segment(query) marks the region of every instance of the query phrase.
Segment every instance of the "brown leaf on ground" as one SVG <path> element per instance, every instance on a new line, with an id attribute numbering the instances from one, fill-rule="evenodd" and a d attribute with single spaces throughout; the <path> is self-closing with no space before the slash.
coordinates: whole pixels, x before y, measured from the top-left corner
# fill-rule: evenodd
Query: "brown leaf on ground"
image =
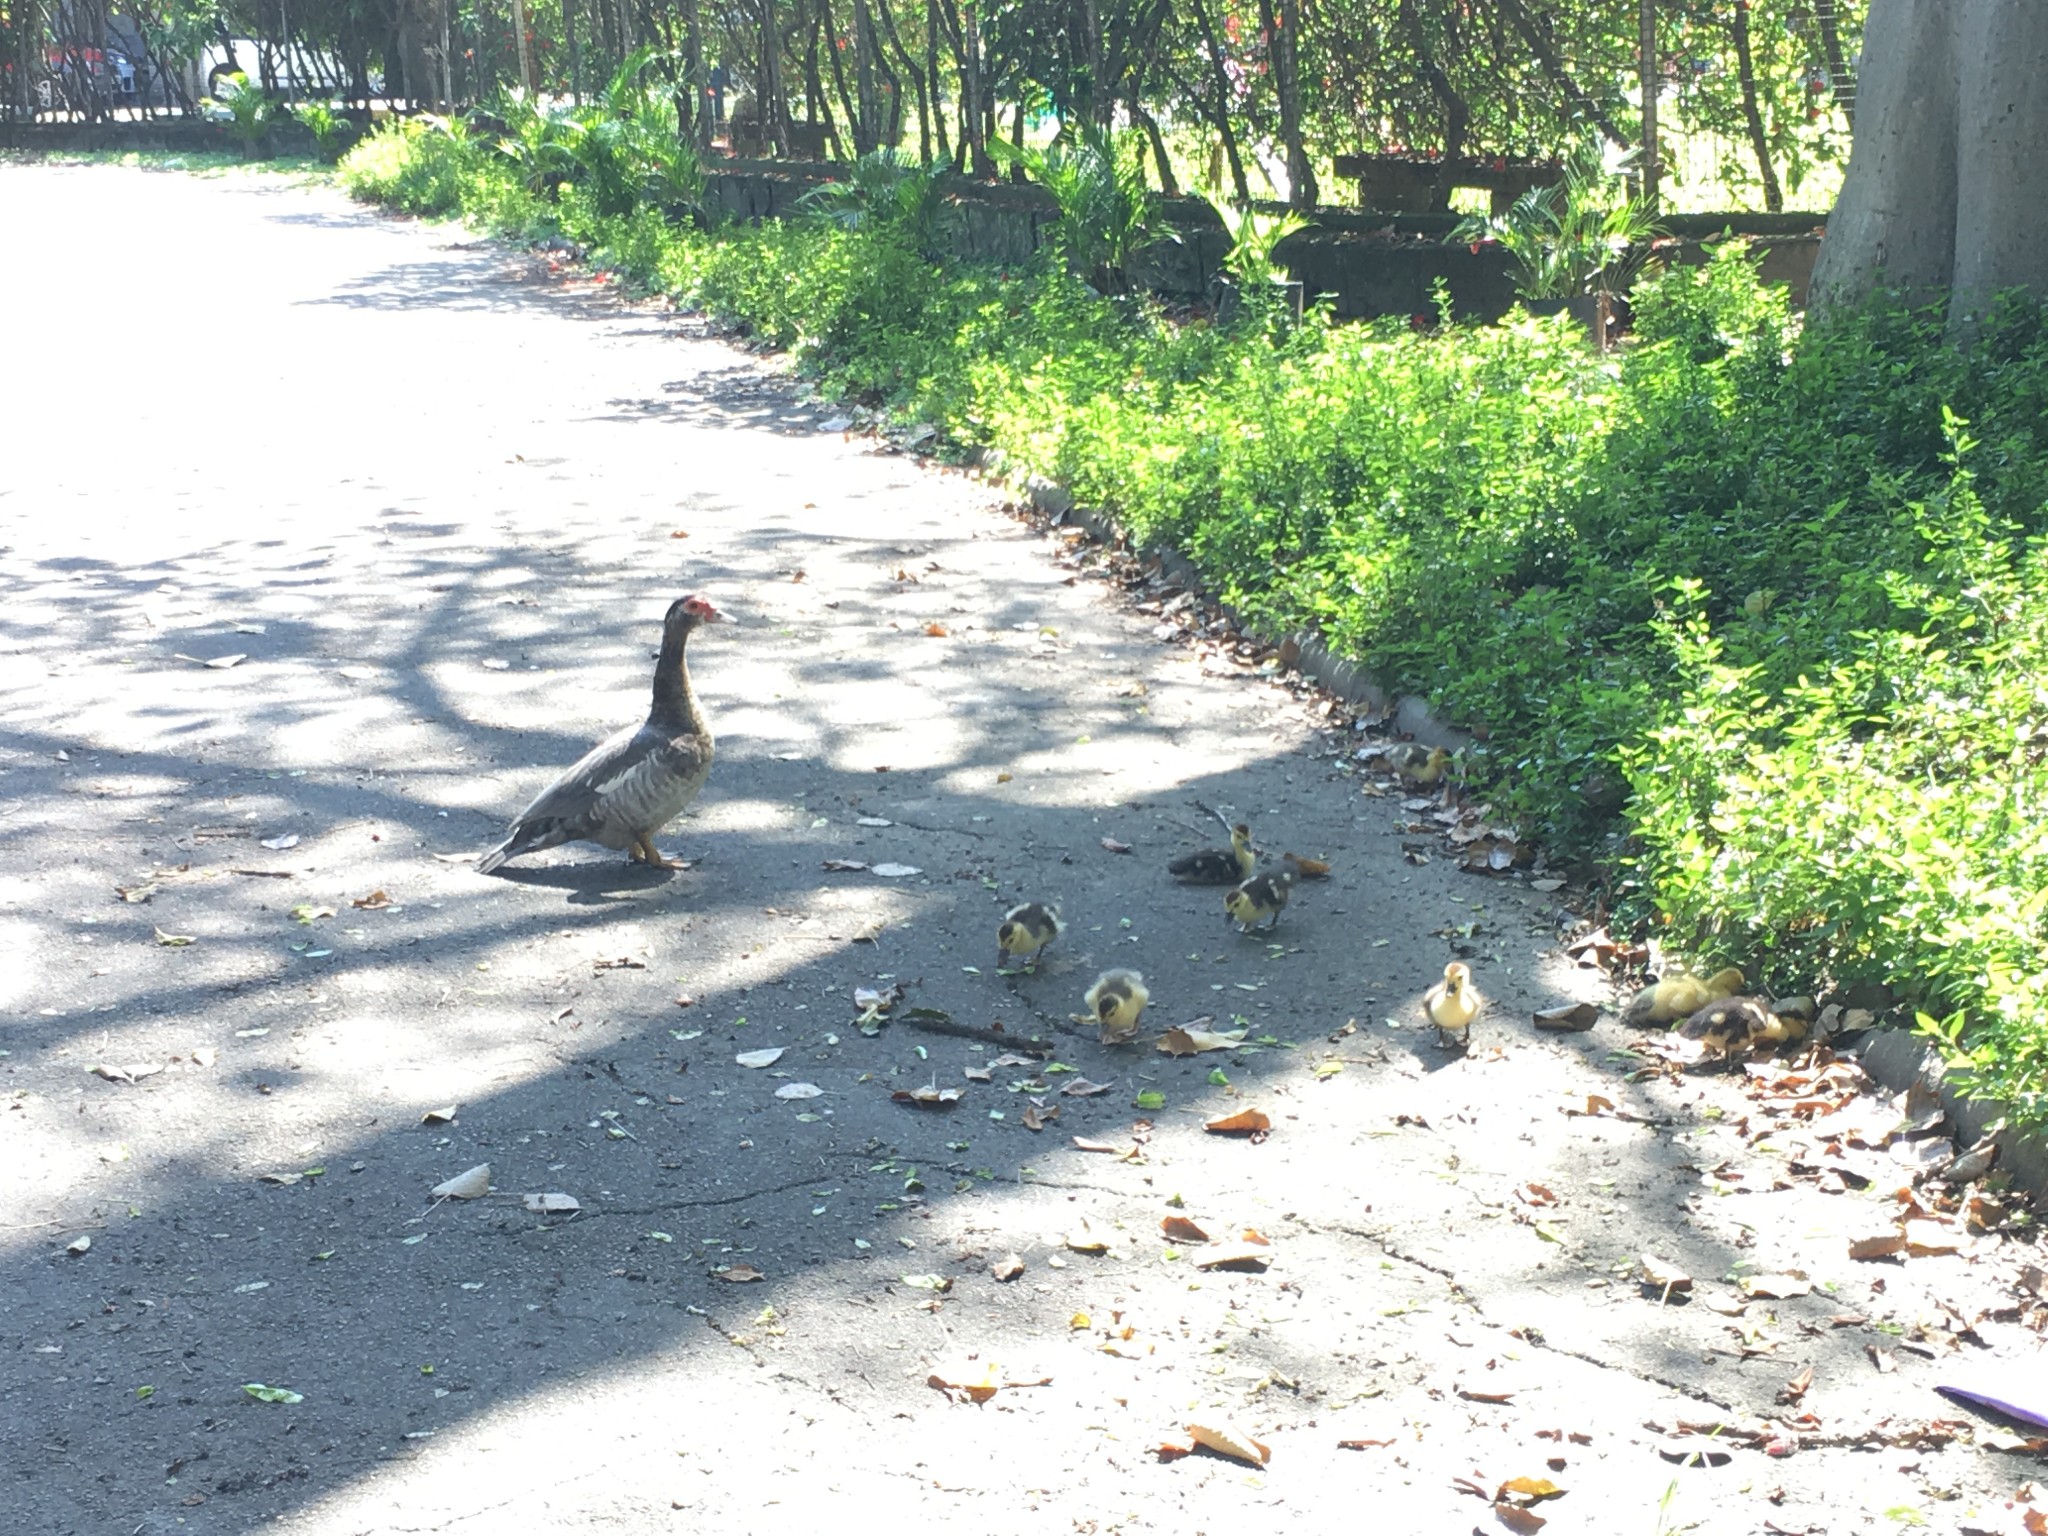
<path id="1" fill-rule="evenodd" d="M 1283 861 L 1292 865 L 1300 878 L 1311 880 L 1323 880 L 1328 878 L 1331 872 L 1331 865 L 1326 861 L 1306 857 L 1289 852 L 1282 855 Z"/>
<path id="2" fill-rule="evenodd" d="M 946 638 L 949 632 L 945 625 L 936 621 L 927 622 L 923 632 L 926 636 L 936 638 Z"/>
<path id="3" fill-rule="evenodd" d="M 1060 1111 L 1059 1106 L 1043 1107 L 1034 1102 L 1027 1105 L 1020 1117 L 1021 1122 L 1028 1131 L 1040 1132 L 1048 1122 L 1058 1119 Z"/>
<path id="4" fill-rule="evenodd" d="M 1532 1206 L 1541 1207 L 1556 1206 L 1559 1202 L 1558 1198 L 1549 1187 L 1532 1181 L 1517 1187 L 1514 1194 L 1524 1203 Z"/>
<path id="5" fill-rule="evenodd" d="M 1644 1283 L 1667 1294 L 1691 1290 L 1694 1283 L 1693 1278 L 1675 1266 L 1652 1255 L 1644 1254 L 1639 1261 Z"/>
<path id="6" fill-rule="evenodd" d="M 1105 850 L 1114 854 L 1130 854 L 1133 850 L 1132 845 L 1108 836 L 1104 836 L 1099 839 L 1100 844 Z"/>
<path id="7" fill-rule="evenodd" d="M 1755 1299 L 1786 1300 L 1810 1294 L 1813 1288 L 1809 1279 L 1795 1272 L 1742 1277 L 1738 1282 L 1739 1288 L 1747 1295 Z"/>
<path id="8" fill-rule="evenodd" d="M 1174 1056 L 1184 1056 L 1237 1048 L 1244 1043 L 1244 1031 L 1223 1032 L 1197 1027 L 1207 1020 L 1168 1029 L 1158 1040 L 1156 1050 Z"/>
<path id="9" fill-rule="evenodd" d="M 1109 1092 L 1112 1085 L 1098 1084 L 1081 1077 L 1077 1078 L 1062 1087 L 1060 1091 L 1063 1096 L 1080 1097 L 1089 1097 Z"/>
<path id="10" fill-rule="evenodd" d="M 1577 1002 L 1536 1010 L 1532 1017 L 1537 1029 L 1560 1032 L 1578 1032 L 1591 1029 L 1600 1014 L 1598 1008 L 1590 1002 Z"/>
<path id="11" fill-rule="evenodd" d="M 1496 1502 L 1493 1506 L 1495 1516 L 1503 1526 L 1524 1536 L 1532 1536 L 1549 1522 L 1527 1507 L 1505 1502 Z"/>
<path id="12" fill-rule="evenodd" d="M 1814 1378 L 1814 1368 L 1810 1365 L 1802 1370 L 1779 1391 L 1777 1402 L 1789 1405 L 1797 1405 L 1810 1388 Z"/>
<path id="13" fill-rule="evenodd" d="M 1380 1439 L 1359 1438 L 1353 1439 L 1340 1439 L 1337 1443 L 1339 1449 L 1361 1450 L 1384 1447 L 1397 1443 L 1394 1437 Z"/>
<path id="14" fill-rule="evenodd" d="M 1517 1477 L 1502 1484 L 1496 1495 L 1496 1502 L 1512 1499 L 1526 1503 L 1536 1503 L 1564 1496 L 1566 1490 L 1547 1478 Z"/>
<path id="15" fill-rule="evenodd" d="M 739 1264 L 711 1271 L 715 1277 L 733 1284 L 756 1282 L 766 1279 L 764 1273 L 749 1265 Z"/>
<path id="16" fill-rule="evenodd" d="M 1223 1269 L 1248 1272 L 1263 1272 L 1271 1262 L 1270 1244 L 1243 1242 L 1217 1245 L 1202 1250 L 1192 1258 L 1196 1268 L 1206 1271 Z"/>
<path id="17" fill-rule="evenodd" d="M 1011 1252 L 990 1266 L 990 1274 L 996 1281 L 1006 1283 L 1016 1279 L 1024 1273 L 1026 1268 L 1024 1262 L 1018 1254 Z"/>
<path id="18" fill-rule="evenodd" d="M 1907 1250 L 1913 1257 L 1959 1253 L 1967 1242 L 1965 1235 L 1943 1221 L 1932 1219 L 1907 1220 L 1904 1233 Z"/>
<path id="19" fill-rule="evenodd" d="M 1850 1240 L 1848 1251 L 1851 1260 L 1872 1260 L 1897 1255 L 1905 1250 L 1907 1241 L 1905 1233 L 1900 1229 Z"/>
<path id="20" fill-rule="evenodd" d="M 1469 1401 L 1498 1405 L 1511 1403 L 1515 1395 L 1514 1388 L 1494 1388 L 1482 1386 L 1468 1386 L 1461 1382 L 1455 1389 L 1458 1396 Z"/>
<path id="21" fill-rule="evenodd" d="M 378 888 L 367 895 L 352 899 L 351 906 L 362 910 L 376 910 L 391 905 L 391 900 L 384 889 Z"/>
<path id="22" fill-rule="evenodd" d="M 1194 1222 L 1184 1217 L 1171 1215 L 1161 1220 L 1161 1231 L 1168 1237 L 1178 1241 L 1204 1243 L 1210 1240 L 1207 1232 Z"/>
<path id="23" fill-rule="evenodd" d="M 1897 1369 L 1895 1355 L 1891 1351 L 1884 1349 L 1873 1343 L 1867 1343 L 1864 1350 L 1880 1374 L 1889 1374 Z"/>
<path id="24" fill-rule="evenodd" d="M 924 1085 L 915 1089 L 894 1091 L 891 1096 L 895 1102 L 912 1104 L 927 1108 L 949 1108 L 960 1100 L 964 1091 L 958 1088 L 941 1088 L 931 1085 Z"/>
<path id="25" fill-rule="evenodd" d="M 1188 1424 L 1185 1430 L 1196 1444 L 1218 1454 L 1262 1467 L 1270 1461 L 1271 1449 L 1225 1421 L 1214 1425 Z"/>
<path id="26" fill-rule="evenodd" d="M 1205 1131 L 1220 1134 L 1236 1134 L 1242 1135 L 1270 1131 L 1271 1120 L 1263 1111 L 1256 1109 L 1245 1109 L 1232 1114 L 1211 1119 L 1204 1124 Z"/>
<path id="27" fill-rule="evenodd" d="M 1072 1145 L 1079 1150 L 1098 1153 L 1115 1153 L 1122 1150 L 1113 1143 L 1077 1136 L 1072 1137 Z"/>

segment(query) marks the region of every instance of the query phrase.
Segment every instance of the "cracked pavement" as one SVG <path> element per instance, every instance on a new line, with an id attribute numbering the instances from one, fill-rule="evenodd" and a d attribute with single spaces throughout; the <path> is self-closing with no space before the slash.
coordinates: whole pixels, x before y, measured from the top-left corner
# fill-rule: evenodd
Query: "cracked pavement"
<path id="1" fill-rule="evenodd" d="M 1487 1496 L 1518 1476 L 1563 1487 L 1539 1512 L 1560 1532 L 2005 1530 L 2002 1503 L 2042 1465 L 1931 1391 L 1963 1364 L 2040 1361 L 2039 1246 L 1975 1237 L 1960 1254 L 1857 1264 L 1845 1248 L 1894 1209 L 1882 1162 L 1835 1194 L 1791 1171 L 1825 1139 L 1767 1115 L 1733 1075 L 1649 1075 L 1610 1015 L 1585 1034 L 1538 1034 L 1530 1010 L 1607 989 L 1558 950 L 1559 897 L 1410 855 L 1418 812 L 1355 759 L 1364 734 L 1315 692 L 1168 619 L 1173 596 L 1070 532 L 1015 516 L 987 486 L 853 434 L 767 360 L 571 267 L 368 212 L 279 178 L 0 164 L 0 196 L 37 237 L 0 248 L 0 284 L 18 296 L 0 483 L 0 949 L 0 1157 L 11 1199 L 0 1235 L 0 1457 L 19 1529 L 55 1532 L 785 1530 L 876 1515 L 981 1531 L 1350 1530 L 1368 1509 L 1395 1530 L 1499 1529 Z M 551 773 L 643 709 L 661 612 L 698 587 L 747 621 L 697 637 L 692 673 L 720 740 L 709 789 L 661 842 L 694 864 L 671 875 L 577 844 L 481 877 L 466 865 Z M 1217 891 L 1169 882 L 1164 861 L 1220 831 L 1194 802 L 1251 822 L 1262 846 L 1331 860 L 1268 936 L 1229 932 Z M 1154 998 L 1139 1044 L 1106 1048 L 1071 1018 L 1090 979 L 1112 964 L 1143 969 Z M 1455 951 L 1493 1002 L 1464 1057 L 1438 1049 L 1417 1001 Z M 1069 927 L 1034 974 L 995 974 L 993 928 L 1023 899 L 1059 902 Z M 1165 1218 L 1267 1239 L 1266 1267 L 1206 1270 Z M 1192 1423 L 1233 1426 L 1271 1447 L 1269 1465 L 1158 1454 Z M 1200 1016 L 1248 1030 L 1242 1050 L 1170 1059 L 1149 1041 Z M 1059 1071 L 905 1014 L 1055 1041 Z M 852 994 L 895 980 L 908 998 L 869 1036 Z M 1648 1253 L 1696 1279 L 1667 1306 L 1635 1279 Z M 1254 1106 L 1272 1118 L 1264 1140 L 1205 1134 L 1205 1120 Z M 1811 1294 L 1750 1300 L 1734 1280 L 1798 1270 Z M 433 1186 L 485 1162 L 492 1194 L 436 1203 Z M 1003 1385 L 979 1405 L 929 1383 L 988 1372 Z M 922 1085 L 963 1090 L 949 1109 L 893 1101 Z M 555 1191 L 581 1209 L 536 1215 L 522 1197 Z"/>

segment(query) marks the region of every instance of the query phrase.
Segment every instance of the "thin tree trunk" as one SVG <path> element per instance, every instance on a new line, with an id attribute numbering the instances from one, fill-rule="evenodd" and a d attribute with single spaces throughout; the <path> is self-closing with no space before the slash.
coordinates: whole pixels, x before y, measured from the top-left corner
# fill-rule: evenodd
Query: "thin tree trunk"
<path id="1" fill-rule="evenodd" d="M 1846 60 L 1841 39 L 1836 0 L 1814 0 L 1814 13 L 1822 41 L 1833 98 L 1844 114 L 1853 135 L 1855 124 L 1857 79 Z"/>
<path id="2" fill-rule="evenodd" d="M 994 170 L 986 149 L 980 39 L 976 0 L 965 0 L 962 9 L 962 50 L 965 68 L 964 124 L 968 144 L 970 171 L 974 176 L 988 176 Z"/>
<path id="3" fill-rule="evenodd" d="M 1134 93 L 1128 104 L 1132 116 L 1145 134 L 1157 165 L 1162 192 L 1169 197 L 1179 197 L 1181 192 L 1171 165 L 1159 126 L 1153 115 L 1143 108 Z"/>
<path id="4" fill-rule="evenodd" d="M 830 8 L 830 0 L 818 0 L 823 19 L 826 45 L 832 79 L 851 134 L 854 156 L 865 153 L 872 146 L 862 114 L 849 88 L 839 47 L 836 20 Z"/>
<path id="5" fill-rule="evenodd" d="M 1286 151 L 1290 206 L 1301 210 L 1314 207 L 1319 194 L 1303 136 L 1302 110 L 1295 36 L 1298 14 L 1283 8 L 1287 0 L 1277 7 L 1274 0 L 1259 0 L 1259 15 L 1268 43 L 1279 110 L 1281 136 Z"/>
<path id="6" fill-rule="evenodd" d="M 928 165 L 932 158 L 931 127 L 925 83 L 922 72 L 902 41 L 887 0 L 877 0 L 877 10 L 888 44 L 892 46 L 913 86 L 916 98 L 919 130 L 920 160 Z M 900 83 L 897 95 L 900 104 Z"/>
<path id="7" fill-rule="evenodd" d="M 1540 68 L 1559 90 L 1574 110 L 1596 125 L 1617 148 L 1629 148 L 1630 140 L 1578 84 L 1555 49 L 1544 35 L 1522 0 L 1496 0 L 1501 8 L 1536 58 Z"/>
<path id="8" fill-rule="evenodd" d="M 866 0 L 850 0 L 853 12 L 853 37 L 860 118 L 856 137 L 864 152 L 879 147 L 881 111 L 876 73 L 875 40 Z"/>
<path id="9" fill-rule="evenodd" d="M 1742 111 L 1753 151 L 1758 163 L 1767 211 L 1775 213 L 1783 211 L 1783 194 L 1771 157 L 1764 125 L 1759 107 L 1749 27 L 1749 0 L 1735 0 L 1732 28 L 1733 40 L 1737 58 Z"/>
<path id="10" fill-rule="evenodd" d="M 1436 58 L 1412 0 L 1400 0 L 1398 18 L 1444 117 L 1444 137 L 1441 167 L 1433 191 L 1433 199 L 1438 207 L 1448 208 L 1455 161 L 1462 155 L 1470 117 L 1469 108 Z"/>
<path id="11" fill-rule="evenodd" d="M 511 0 L 511 7 L 521 91 L 530 96 L 535 90 L 530 46 L 528 41 L 527 18 L 524 0 Z"/>
<path id="12" fill-rule="evenodd" d="M 1656 0 L 1641 0 L 1639 16 L 1639 62 L 1642 126 L 1641 152 L 1639 162 L 1642 200 L 1653 211 L 1659 202 L 1661 177 L 1658 108 L 1660 73 L 1656 19 Z"/>
<path id="13" fill-rule="evenodd" d="M 940 22 L 937 0 L 926 0 L 926 71 L 938 157 L 950 161 L 953 155 L 949 146 L 938 65 Z"/>
<path id="14" fill-rule="evenodd" d="M 562 0 L 562 11 L 565 40 L 570 62 L 570 82 L 572 104 L 580 106 L 583 98 L 582 69 L 580 44 L 576 26 L 577 0 Z"/>
<path id="15" fill-rule="evenodd" d="M 702 23 L 698 0 L 679 0 L 684 28 L 684 60 L 692 101 L 692 114 L 688 129 L 693 142 L 700 151 L 709 149 L 713 134 L 713 126 L 709 76 L 704 60 Z M 564 0 L 566 13 L 569 0 Z"/>
<path id="16" fill-rule="evenodd" d="M 1211 120 L 1220 136 L 1239 205 L 1249 205 L 1251 196 L 1230 112 L 1229 77 L 1219 39 L 1208 13 L 1206 0 L 1192 0 L 1192 7 L 1210 66 L 1216 105 Z M 1189 97 L 1199 102 L 1201 98 L 1191 91 Z"/>

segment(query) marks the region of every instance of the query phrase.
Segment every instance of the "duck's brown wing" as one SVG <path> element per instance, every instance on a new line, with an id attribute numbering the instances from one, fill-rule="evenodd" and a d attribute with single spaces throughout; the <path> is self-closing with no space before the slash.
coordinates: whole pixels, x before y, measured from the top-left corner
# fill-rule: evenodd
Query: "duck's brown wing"
<path id="1" fill-rule="evenodd" d="M 621 848 L 649 824 L 632 824 L 635 812 L 650 800 L 654 786 L 677 769 L 675 739 L 644 724 L 622 730 L 601 742 L 545 788 L 515 820 L 505 839 L 479 859 L 478 871 L 488 873 L 510 858 L 577 840 L 590 840 Z"/>

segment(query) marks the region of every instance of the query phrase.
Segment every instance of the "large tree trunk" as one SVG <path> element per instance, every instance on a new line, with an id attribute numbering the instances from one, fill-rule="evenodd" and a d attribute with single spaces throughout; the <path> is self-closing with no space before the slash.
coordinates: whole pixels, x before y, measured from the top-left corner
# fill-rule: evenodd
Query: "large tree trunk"
<path id="1" fill-rule="evenodd" d="M 1993 293 L 2015 287 L 2048 297 L 2048 128 L 2048 7 L 2035 0 L 1872 0 L 1866 26 L 1853 154 L 1814 275 L 1812 301 L 1819 317 L 1886 287 L 1924 298 L 1949 290 L 1951 330 L 1964 336 Z"/>

